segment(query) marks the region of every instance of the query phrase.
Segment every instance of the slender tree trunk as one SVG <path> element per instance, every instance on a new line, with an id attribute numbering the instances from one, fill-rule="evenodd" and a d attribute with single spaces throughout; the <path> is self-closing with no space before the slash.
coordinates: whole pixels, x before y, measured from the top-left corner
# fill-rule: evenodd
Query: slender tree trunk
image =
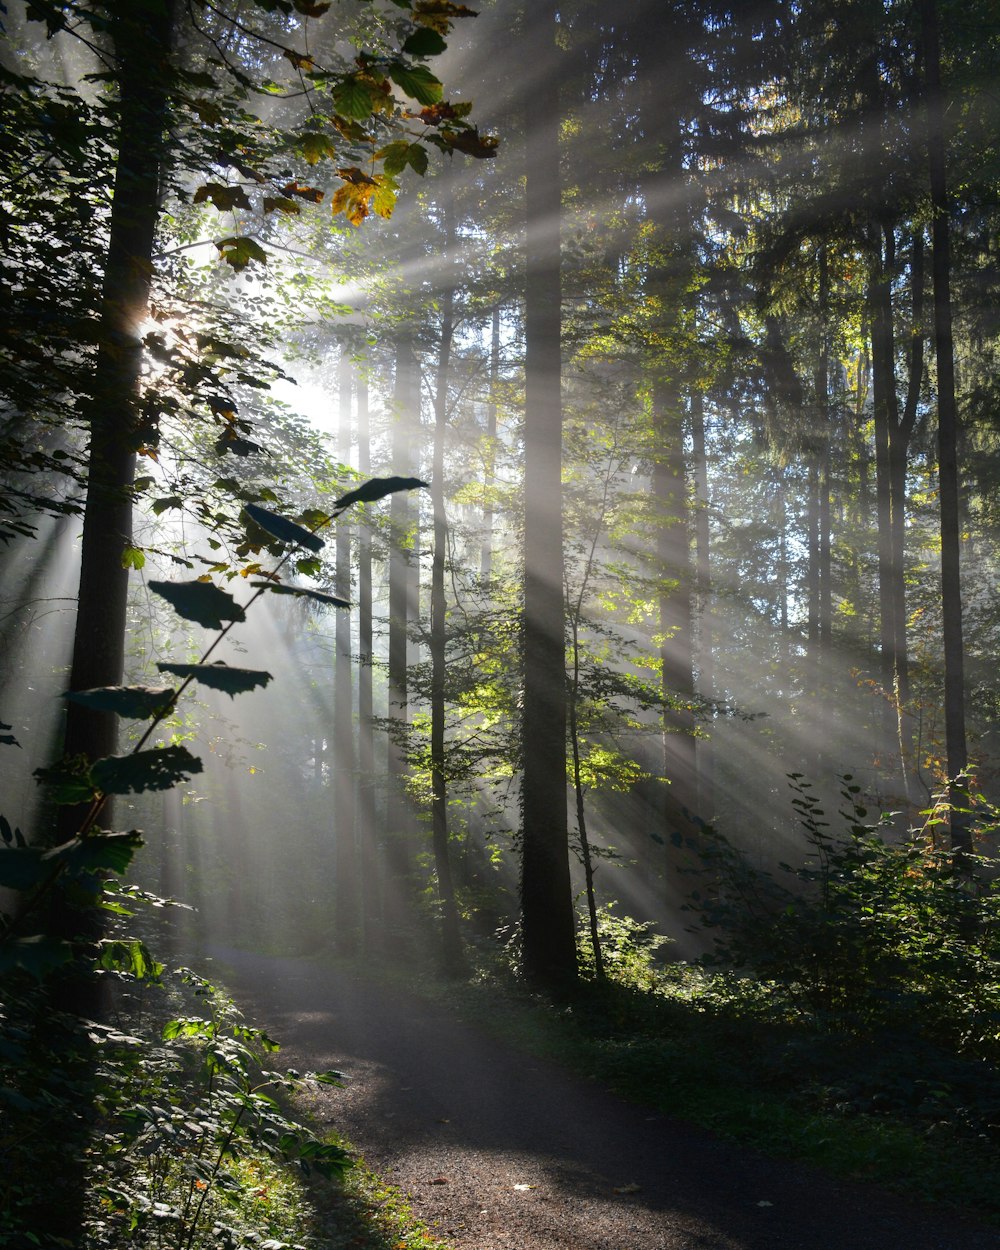
<path id="1" fill-rule="evenodd" d="M 600 940 L 594 880 L 595 872 L 586 819 L 585 793 L 582 777 L 580 736 L 578 715 L 580 678 L 579 611 L 573 613 L 571 622 L 572 671 L 568 705 L 568 725 L 580 852 L 585 875 L 585 889 L 595 977 L 598 981 L 605 980 L 605 970 Z"/>
<path id="2" fill-rule="evenodd" d="M 906 604 L 905 547 L 906 482 L 909 447 L 916 421 L 922 384 L 924 356 L 924 240 L 922 228 L 918 227 L 913 235 L 910 260 L 912 320 L 911 324 L 907 390 L 903 411 L 898 428 L 890 440 L 890 484 L 892 495 L 893 544 L 898 567 L 894 581 L 895 615 L 898 629 L 895 698 L 897 708 L 899 748 L 904 765 L 903 775 L 908 797 L 911 790 L 911 778 L 915 771 L 913 714 L 910 708 L 910 686 L 907 629 L 908 616 Z"/>
<path id="3" fill-rule="evenodd" d="M 358 527 L 358 588 L 357 593 L 359 642 L 357 750 L 358 754 L 357 795 L 357 820 L 361 858 L 363 920 L 362 929 L 365 949 L 377 944 L 381 916 L 377 846 L 377 823 L 375 793 L 375 751 L 374 740 L 372 539 L 370 517 L 363 515 Z M 362 368 L 357 375 L 358 469 L 364 481 L 371 476 L 371 439 L 368 377 Z"/>
<path id="4" fill-rule="evenodd" d="M 408 634 L 411 617 L 410 568 L 413 518 L 413 506 L 408 492 L 393 493 L 390 508 L 388 681 L 388 715 L 405 727 L 408 722 Z M 405 787 L 406 761 L 404 748 L 390 736 L 388 741 L 386 837 L 387 867 L 385 902 L 387 925 L 396 932 L 408 921 L 411 871 L 409 805 Z M 412 430 L 419 416 L 419 394 L 412 336 L 404 331 L 397 340 L 392 461 L 393 474 L 404 476 L 412 475 Z"/>
<path id="5" fill-rule="evenodd" d="M 561 319 L 559 129 L 560 111 L 555 47 L 556 7 L 552 0 L 534 0 L 527 13 L 527 42 L 544 65 L 527 122 L 528 142 L 525 307 L 524 553 L 522 850 L 521 887 L 524 971 L 531 981 L 557 989 L 573 986 L 577 975 L 574 914 L 569 867 L 566 756 L 567 723 L 564 621 L 561 462 Z"/>
<path id="6" fill-rule="evenodd" d="M 714 692 L 714 656 L 711 560 L 709 511 L 710 503 L 703 394 L 699 388 L 692 394 L 692 457 L 696 504 L 695 529 L 698 619 L 697 653 L 698 691 L 703 699 L 712 700 Z M 714 818 L 714 750 L 712 737 L 696 740 L 697 812 L 700 819 L 710 823 Z"/>
<path id="7" fill-rule="evenodd" d="M 454 326 L 454 288 L 450 277 L 441 297 L 441 327 L 435 394 L 435 421 L 431 486 L 433 514 L 433 553 L 432 558 L 430 643 L 431 661 L 431 704 L 430 757 L 432 800 L 432 840 L 442 927 L 442 957 L 445 970 L 453 974 L 463 970 L 463 960 L 449 843 L 445 732 L 446 706 L 447 610 L 445 590 L 445 572 L 448 536 L 445 502 L 444 459 L 448 412 L 448 389 Z M 454 211 L 449 200 L 445 208 L 447 260 L 453 261 L 455 247 Z"/>
<path id="8" fill-rule="evenodd" d="M 118 65 L 119 111 L 118 150 L 99 322 L 97 355 L 89 414 L 90 432 L 78 605 L 69 688 L 75 690 L 121 684 L 124 668 L 129 570 L 122 558 L 132 542 L 132 505 L 136 458 L 142 447 L 156 443 L 157 431 L 144 428 L 140 400 L 142 362 L 141 323 L 147 314 L 153 269 L 152 259 L 164 163 L 174 5 L 166 1 L 147 10 L 121 2 L 109 6 L 110 32 Z M 49 1044 L 66 1049 L 60 1066 L 65 1080 L 76 1084 L 75 1105 L 55 1103 L 45 1131 L 62 1150 L 62 1165 L 31 1219 L 40 1244 L 79 1244 L 86 1190 L 82 1133 L 90 1131 L 91 1045 L 84 1031 L 63 1025 L 58 1014 L 45 1025 Z M 95 908 L 80 909 L 65 892 L 55 892 L 49 926 L 53 935 L 83 942 L 84 962 L 50 981 L 50 1005 L 73 1016 L 98 1017 L 105 1007 L 96 981 L 86 972 L 86 952 L 103 934 L 102 914 Z M 116 752 L 117 716 L 67 703 L 64 754 L 94 760 Z M 74 835 L 86 813 L 77 808 L 61 808 L 55 835 L 60 842 Z"/>
<path id="9" fill-rule="evenodd" d="M 121 683 L 124 668 L 128 574 L 123 555 L 132 542 L 132 498 L 137 454 L 144 445 L 155 443 L 157 431 L 145 429 L 139 407 L 142 362 L 141 323 L 147 314 L 152 276 L 152 257 L 164 160 L 172 5 L 164 3 L 148 14 L 132 12 L 127 4 L 112 5 L 112 33 L 119 62 L 120 106 L 119 144 L 91 408 L 87 498 L 84 512 L 79 597 L 70 682 L 73 691 Z M 68 702 L 66 712 L 65 752 L 68 756 L 85 755 L 92 760 L 116 751 L 118 717 Z M 82 814 L 78 808 L 62 808 L 58 834 L 62 840 L 76 832 Z"/>
<path id="10" fill-rule="evenodd" d="M 490 376 L 487 410 L 487 424 L 484 474 L 485 502 L 483 516 L 483 538 L 481 550 L 481 573 L 484 583 L 492 576 L 494 507 L 493 502 L 493 492 L 495 485 L 495 474 L 500 348 L 500 308 L 498 304 L 493 309 L 491 325 Z"/>
<path id="11" fill-rule="evenodd" d="M 331 768 L 334 802 L 336 907 L 335 912 L 337 945 L 342 953 L 354 953 L 358 948 L 360 910 L 357 835 L 354 800 L 355 784 L 355 743 L 353 719 L 353 667 L 351 659 L 351 614 L 346 610 L 339 610 L 335 622 L 334 698 L 334 726 Z M 349 465 L 351 456 L 353 371 L 347 347 L 342 345 L 338 373 L 339 419 L 338 455 L 342 464 Z M 351 599 L 350 528 L 345 515 L 338 520 L 335 535 L 335 593 L 346 601 Z"/>
<path id="12" fill-rule="evenodd" d="M 963 778 L 968 766 L 965 714 L 960 502 L 958 459 L 959 420 L 956 397 L 951 296 L 950 216 L 943 93 L 940 68 L 940 38 L 936 0 L 921 0 L 920 10 L 924 48 L 928 161 L 933 216 L 932 231 L 932 262 L 935 346 L 938 400 L 938 453 L 940 512 L 946 751 L 952 805 L 951 834 L 954 847 L 960 851 L 971 850 L 971 825 L 965 813 L 968 803 L 968 789 Z"/>
<path id="13" fill-rule="evenodd" d="M 895 570 L 892 522 L 892 501 L 889 454 L 890 434 L 897 424 L 897 408 L 890 264 L 884 250 L 881 229 L 872 232 L 872 270 L 869 286 L 869 311 L 872 357 L 873 407 L 875 438 L 876 492 L 879 581 L 881 680 L 886 693 L 892 693 L 895 679 L 897 634 L 893 585 Z"/>
<path id="14" fill-rule="evenodd" d="M 806 595 L 807 617 L 806 640 L 806 676 L 804 684 L 807 694 L 814 697 L 818 693 L 820 664 L 820 599 L 821 589 L 820 566 L 820 510 L 821 490 L 818 448 L 813 441 L 806 453 L 808 458 L 806 516 Z"/>

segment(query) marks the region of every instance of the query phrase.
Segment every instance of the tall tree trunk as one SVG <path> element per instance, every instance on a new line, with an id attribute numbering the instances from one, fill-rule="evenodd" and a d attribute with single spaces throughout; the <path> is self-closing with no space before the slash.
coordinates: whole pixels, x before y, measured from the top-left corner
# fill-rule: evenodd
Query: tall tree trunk
<path id="1" fill-rule="evenodd" d="M 493 498 L 495 482 L 496 447 L 500 350 L 500 307 L 498 303 L 492 311 L 489 386 L 484 473 L 485 501 L 483 513 L 483 537 L 481 549 L 481 574 L 485 583 L 492 576 L 494 511 Z"/>
<path id="2" fill-rule="evenodd" d="M 600 939 L 595 888 L 594 858 L 589 838 L 586 816 L 585 793 L 582 774 L 581 741 L 579 726 L 580 650 L 579 633 L 580 619 L 579 604 L 570 621 L 572 663 L 568 707 L 568 729 L 571 754 L 572 775 L 581 858 L 585 877 L 585 889 L 589 928 L 596 980 L 601 981 L 606 977 Z"/>
<path id="3" fill-rule="evenodd" d="M 69 687 L 74 690 L 121 684 L 124 669 L 128 576 L 123 557 L 132 540 L 132 497 L 137 453 L 156 440 L 156 431 L 144 429 L 139 403 L 142 365 L 141 323 L 147 314 L 153 269 L 152 259 L 164 163 L 173 13 L 169 0 L 142 10 L 121 0 L 109 7 L 110 29 L 117 66 L 119 97 L 118 149 L 100 313 L 97 356 L 89 414 L 90 434 L 78 604 Z M 63 1077 L 76 1084 L 75 1105 L 55 1102 L 46 1132 L 62 1151 L 62 1165 L 31 1221 L 41 1243 L 79 1244 L 85 1196 L 84 1145 L 80 1134 L 90 1131 L 91 1045 L 83 1031 L 63 1026 L 58 1015 L 46 1022 L 49 1044 L 64 1049 Z M 64 754 L 94 760 L 116 752 L 117 716 L 67 703 Z M 56 891 L 49 925 L 53 935 L 83 942 L 84 954 L 103 934 L 102 915 L 96 908 L 80 909 L 64 891 Z M 76 964 L 71 972 L 51 980 L 51 1005 L 74 1016 L 95 1017 L 104 1009 L 97 982 Z M 86 813 L 78 808 L 61 808 L 55 835 L 60 842 L 74 835 Z"/>
<path id="4" fill-rule="evenodd" d="M 410 568 L 412 539 L 413 507 L 408 491 L 393 493 L 390 507 L 388 681 L 388 715 L 404 727 L 408 722 L 408 634 L 411 617 Z M 411 860 L 409 803 L 405 788 L 406 762 L 404 747 L 390 735 L 388 742 L 386 820 L 387 869 L 385 891 L 386 924 L 396 938 L 409 919 Z M 392 472 L 406 477 L 413 473 L 413 428 L 419 415 L 419 386 L 411 333 L 403 331 L 397 340 L 396 351 L 392 455 Z"/>
<path id="5" fill-rule="evenodd" d="M 714 659 L 712 577 L 710 538 L 710 498 L 706 449 L 706 436 L 703 392 L 698 388 L 692 395 L 691 409 L 692 421 L 692 460 L 696 505 L 695 528 L 698 620 L 697 650 L 698 692 L 703 699 L 712 700 L 714 692 Z M 714 818 L 714 750 L 712 738 L 708 736 L 696 741 L 697 813 L 700 819 L 710 823 Z"/>
<path id="6" fill-rule="evenodd" d="M 971 825 L 965 813 L 968 804 L 968 790 L 963 778 L 968 766 L 965 715 L 963 616 L 961 593 L 961 539 L 958 452 L 959 421 L 956 398 L 951 298 L 950 199 L 948 188 L 943 91 L 940 68 L 940 38 L 936 0 L 921 0 L 920 8 L 924 53 L 929 174 L 933 212 L 932 235 L 932 258 L 934 325 L 938 402 L 938 465 L 940 512 L 946 751 L 952 806 L 951 830 L 952 844 L 960 851 L 971 850 Z"/>
<path id="7" fill-rule="evenodd" d="M 341 953 L 353 953 L 358 947 L 360 908 L 356 818 L 354 799 L 355 775 L 355 741 L 353 719 L 353 667 L 351 659 L 351 614 L 346 610 L 339 610 L 335 622 L 334 698 L 334 726 L 331 768 L 334 802 L 336 907 L 335 918 L 337 945 Z M 347 347 L 341 346 L 338 376 L 339 417 L 338 422 L 338 456 L 342 464 L 349 465 L 351 456 L 353 370 Z M 351 599 L 350 528 L 346 515 L 337 521 L 335 536 L 335 594 L 346 601 Z"/>
<path id="8" fill-rule="evenodd" d="M 522 854 L 521 885 L 524 971 L 531 981 L 555 988 L 571 986 L 577 977 L 574 915 L 569 865 L 566 760 L 567 717 L 563 587 L 563 545 L 561 467 L 561 309 L 559 131 L 560 114 L 555 42 L 557 9 L 552 0 L 533 0 L 526 17 L 526 41 L 543 65 L 527 122 L 527 196 L 525 306 L 524 547 Z"/>
<path id="9" fill-rule="evenodd" d="M 912 323 L 910 335 L 907 390 L 903 410 L 896 428 L 889 432 L 889 473 L 892 521 L 894 621 L 897 629 L 894 684 L 894 700 L 896 708 L 898 745 L 903 768 L 904 788 L 908 798 L 911 794 L 911 780 L 914 770 L 913 747 L 913 719 L 911 710 L 907 627 L 905 541 L 906 483 L 910 441 L 916 422 L 923 373 L 924 339 L 923 316 L 923 289 L 924 277 L 922 228 L 917 228 L 912 238 L 910 261 Z"/>
<path id="10" fill-rule="evenodd" d="M 152 257 L 165 152 L 164 142 L 173 6 L 165 2 L 141 14 L 125 2 L 111 6 L 112 35 L 119 64 L 120 104 L 119 143 L 91 406 L 87 496 L 83 522 L 79 598 L 69 689 L 78 690 L 121 683 L 124 668 L 128 574 L 123 555 L 132 542 L 132 500 L 137 452 L 156 440 L 156 431 L 144 429 L 139 403 L 143 352 L 139 328 L 148 311 L 153 268 Z M 66 710 L 65 754 L 87 756 L 92 760 L 116 751 L 118 717 L 68 702 Z M 82 813 L 76 808 L 62 808 L 58 833 L 62 839 L 75 833 Z"/>
<path id="11" fill-rule="evenodd" d="M 357 553 L 358 563 L 358 588 L 357 592 L 359 645 L 357 755 L 358 759 L 356 811 L 359 840 L 363 916 L 362 927 L 364 945 L 367 950 L 377 943 L 381 917 L 377 847 L 377 818 L 376 814 L 373 673 L 373 631 L 372 539 L 370 517 L 363 515 L 358 531 Z M 357 411 L 358 467 L 363 481 L 371 476 L 371 439 L 368 373 L 362 368 L 357 374 Z"/>
<path id="12" fill-rule="evenodd" d="M 430 643 L 431 663 L 431 704 L 430 757 L 432 800 L 432 839 L 442 930 L 442 957 L 445 971 L 456 974 L 464 968 L 449 843 L 445 732 L 447 627 L 445 572 L 448 538 L 444 482 L 444 457 L 448 415 L 448 389 L 454 326 L 454 289 L 450 275 L 441 297 L 441 326 L 435 394 L 435 421 L 431 486 L 433 514 L 433 553 L 432 557 Z M 445 210 L 447 260 L 453 263 L 455 247 L 454 215 L 450 197 Z"/>
<path id="13" fill-rule="evenodd" d="M 906 704 L 909 696 L 907 623 L 905 601 L 905 484 L 909 444 L 916 412 L 908 410 L 913 394 L 912 368 L 907 409 L 900 415 L 896 387 L 895 341 L 892 282 L 895 265 L 895 232 L 891 225 L 885 222 L 872 242 L 876 256 L 869 291 L 869 312 L 871 324 L 873 404 L 876 441 L 876 487 L 879 565 L 880 635 L 882 684 L 886 693 L 886 732 L 899 755 L 899 774 L 905 794 L 909 792 L 909 776 Z"/>

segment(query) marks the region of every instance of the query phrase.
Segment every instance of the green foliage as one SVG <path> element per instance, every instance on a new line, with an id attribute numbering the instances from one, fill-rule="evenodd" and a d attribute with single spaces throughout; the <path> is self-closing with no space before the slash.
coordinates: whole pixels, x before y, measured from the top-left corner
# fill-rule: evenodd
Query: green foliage
<path id="1" fill-rule="evenodd" d="M 659 987 L 662 964 L 657 952 L 671 940 L 656 932 L 652 923 L 639 922 L 627 914 L 616 913 L 618 902 L 611 902 L 597 908 L 597 931 L 601 952 L 604 976 L 610 981 L 623 988 L 647 992 Z M 595 961 L 589 919 L 584 917 L 580 920 L 578 932 L 578 948 L 582 976 L 588 980 L 595 980 Z"/>
<path id="2" fill-rule="evenodd" d="M 58 1151 L 87 1152 L 88 1202 L 76 1247 L 134 1247 L 286 1246 L 303 1232 L 303 1204 L 294 1175 L 342 1176 L 351 1164 L 344 1147 L 317 1138 L 282 1111 L 282 1100 L 298 1089 L 337 1082 L 338 1074 L 273 1071 L 268 1062 L 279 1046 L 262 1031 L 247 1024 L 229 999 L 207 982 L 184 969 L 161 979 L 155 1003 L 124 993 L 114 1026 L 77 1023 L 48 1009 L 42 988 L 8 977 L 0 1020 L 0 1047 L 6 1077 L 0 1096 L 0 1206 L 5 1214 L 0 1246 L 37 1245 L 22 1217 L 47 1192 L 58 1196 Z M 127 988 L 136 981 L 160 981 L 162 970 L 141 941 L 113 939 L 103 943 L 96 964 Z M 50 1142 L 42 1129 L 57 1107 L 77 1125 L 72 1141 Z M 83 1112 L 90 1103 L 99 1109 L 96 1123 L 85 1122 Z M 260 1201 L 268 1188 L 283 1196 L 280 1201 Z M 181 1006 L 192 1014 L 165 1015 Z"/>
<path id="3" fill-rule="evenodd" d="M 986 857 L 961 857 L 936 846 L 925 827 L 900 840 L 891 837 L 887 818 L 872 819 L 851 776 L 842 777 L 842 832 L 836 835 L 802 774 L 790 776 L 794 805 L 805 837 L 807 856 L 803 866 L 780 865 L 786 884 L 751 868 L 718 835 L 708 856 L 717 891 L 701 904 L 705 924 L 720 931 L 715 959 L 725 967 L 751 970 L 788 1009 L 854 1035 L 874 1037 L 886 1032 L 913 1034 L 964 1056 L 1000 1060 L 1000 877 L 996 860 Z M 993 812 L 980 813 L 979 836 L 993 827 Z M 930 824 L 942 818 L 939 806 L 929 811 Z"/>

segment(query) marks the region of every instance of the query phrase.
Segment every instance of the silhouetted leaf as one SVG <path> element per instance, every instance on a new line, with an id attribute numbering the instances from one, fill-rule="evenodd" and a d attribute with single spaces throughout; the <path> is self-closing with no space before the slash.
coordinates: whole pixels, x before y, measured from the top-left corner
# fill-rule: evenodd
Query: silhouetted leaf
<path id="1" fill-rule="evenodd" d="M 109 870 L 121 874 L 127 869 L 137 851 L 143 844 L 140 834 L 135 830 L 124 833 L 95 831 L 85 838 L 74 838 L 44 852 L 43 861 L 64 861 L 68 867 L 85 872 Z"/>
<path id="2" fill-rule="evenodd" d="M 120 716 L 133 719 L 144 719 L 158 715 L 175 691 L 170 687 L 112 686 L 80 691 L 68 691 L 63 693 L 63 698 L 94 710 L 112 711 Z"/>
<path id="3" fill-rule="evenodd" d="M 264 686 L 273 678 L 270 673 L 260 670 L 253 670 L 228 665 L 222 662 L 209 664 L 167 663 L 157 664 L 160 670 L 184 677 L 193 677 L 202 684 L 223 691 L 231 696 L 252 690 L 259 686 Z"/>
<path id="4" fill-rule="evenodd" d="M 278 594 L 298 596 L 311 599 L 321 603 L 343 608 L 348 608 L 352 605 L 347 601 L 325 592 L 282 584 L 264 581 L 250 583 L 254 588 L 265 589 Z"/>
<path id="5" fill-rule="evenodd" d="M 335 513 L 340 513 L 352 504 L 374 502 L 394 492 L 428 487 L 427 483 L 415 477 L 392 476 L 372 479 L 342 496 L 337 500 L 334 506 Z"/>
<path id="6" fill-rule="evenodd" d="M 5 845 L 13 845 L 15 838 L 14 832 L 6 817 L 0 814 L 0 837 Z M 24 844 L 20 839 L 18 845 Z"/>
<path id="7" fill-rule="evenodd" d="M 21 969 L 39 981 L 44 979 L 52 970 L 67 963 L 72 958 L 72 948 L 70 942 L 45 935 L 37 935 L 7 941 L 0 945 L 0 977 L 16 969 Z"/>
<path id="8" fill-rule="evenodd" d="M 193 755 L 183 746 L 176 745 L 137 752 L 123 756 L 109 756 L 96 761 L 91 767 L 91 776 L 96 786 L 105 794 L 120 794 L 169 789 L 195 773 L 200 773 L 203 768 L 201 760 Z"/>
<path id="9" fill-rule="evenodd" d="M 318 552 L 325 546 L 324 540 L 317 535 L 299 525 L 255 504 L 245 504 L 244 511 L 258 525 L 274 538 Z"/>
<path id="10" fill-rule="evenodd" d="M 178 583 L 173 583 L 151 580 L 148 584 L 150 589 L 167 600 L 183 619 L 192 620 L 210 629 L 220 629 L 225 621 L 241 622 L 246 619 L 244 610 L 231 595 L 210 583 L 197 581 Z"/>
<path id="11" fill-rule="evenodd" d="M 96 788 L 89 774 L 89 763 L 84 755 L 73 759 L 63 760 L 47 768 L 36 769 L 33 774 L 39 783 L 47 788 L 51 801 L 61 805 L 72 805 L 90 802 L 95 797 Z"/>
<path id="12" fill-rule="evenodd" d="M 402 45 L 402 50 L 409 55 L 422 57 L 437 55 L 444 51 L 447 45 L 441 34 L 429 28 L 424 27 L 411 34 Z"/>
<path id="13" fill-rule="evenodd" d="M 8 732 L 0 732 L 0 745 L 14 745 L 20 747 L 20 744 L 13 735 Z M 11 725 L 0 722 L 0 731 L 8 731 L 12 729 Z"/>

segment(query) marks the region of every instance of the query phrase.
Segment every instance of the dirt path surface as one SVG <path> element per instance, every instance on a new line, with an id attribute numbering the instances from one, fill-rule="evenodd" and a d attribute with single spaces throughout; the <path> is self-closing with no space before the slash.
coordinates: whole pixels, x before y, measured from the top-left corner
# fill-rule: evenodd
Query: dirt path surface
<path id="1" fill-rule="evenodd" d="M 762 1158 L 686 1125 L 630 1104 L 551 1065 L 523 1055 L 463 1021 L 451 1010 L 306 960 L 266 958 L 232 950 L 214 950 L 218 973 L 253 1019 L 279 1039 L 285 1065 L 313 1069 L 340 1068 L 349 1078 L 347 1087 L 315 1095 L 313 1113 L 351 1140 L 372 1168 L 409 1197 L 414 1210 L 457 1250 L 1000 1250 L 1000 1233 L 932 1212 L 867 1187 L 834 1181 L 810 1168 Z"/>

